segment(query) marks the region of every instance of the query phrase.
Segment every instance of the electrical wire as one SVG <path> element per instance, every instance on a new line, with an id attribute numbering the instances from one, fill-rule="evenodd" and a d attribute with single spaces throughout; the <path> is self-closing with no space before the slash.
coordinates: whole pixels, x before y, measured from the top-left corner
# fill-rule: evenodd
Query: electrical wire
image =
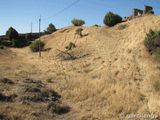
<path id="1" fill-rule="evenodd" d="M 46 18 L 42 20 L 47 20 L 52 18 L 62 13 L 73 6 L 79 2 L 81 1 L 79 0 L 77 0 L 75 1 L 66 7 L 59 11 L 53 15 L 47 18 Z"/>

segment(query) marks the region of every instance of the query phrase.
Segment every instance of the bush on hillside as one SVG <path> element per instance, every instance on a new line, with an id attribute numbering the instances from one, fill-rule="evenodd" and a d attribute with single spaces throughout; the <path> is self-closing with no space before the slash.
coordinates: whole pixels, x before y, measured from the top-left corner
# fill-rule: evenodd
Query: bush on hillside
<path id="1" fill-rule="evenodd" d="M 158 48 L 160 48 L 160 31 L 154 31 L 151 29 L 150 28 L 149 33 L 146 34 L 146 37 L 144 41 L 144 44 L 149 52 L 152 54 L 152 53 L 157 52 Z"/>
<path id="2" fill-rule="evenodd" d="M 50 34 L 56 31 L 56 30 L 55 26 L 51 23 L 50 23 L 47 29 L 48 30 L 45 32 Z"/>
<path id="3" fill-rule="evenodd" d="M 104 20 L 105 21 L 103 21 L 105 25 L 109 26 L 113 26 L 121 22 L 122 22 L 122 17 L 121 17 L 117 14 L 111 13 L 113 12 L 109 12 L 105 15 Z"/>
<path id="4" fill-rule="evenodd" d="M 43 50 L 45 43 L 39 40 L 35 40 L 37 41 L 32 42 L 32 44 L 30 44 L 30 49 L 34 52 L 35 52 L 39 51 L 40 50 L 38 49 Z"/>
<path id="5" fill-rule="evenodd" d="M 154 11 L 153 10 L 149 10 L 148 9 L 147 14 L 154 14 Z"/>
<path id="6" fill-rule="evenodd" d="M 77 46 L 73 43 L 71 41 L 69 45 L 65 47 L 67 50 L 71 50 Z"/>
<path id="7" fill-rule="evenodd" d="M 78 28 L 77 30 L 76 28 L 76 34 L 77 34 L 81 37 L 82 37 L 82 33 L 83 29 L 82 28 Z"/>
<path id="8" fill-rule="evenodd" d="M 11 42 L 12 40 L 13 39 L 17 39 L 19 35 L 18 36 L 18 32 L 13 28 L 11 27 L 7 30 L 6 35 L 9 39 Z"/>
<path id="9" fill-rule="evenodd" d="M 18 32 L 13 28 L 11 27 L 6 31 L 6 35 L 11 42 L 13 44 L 10 46 L 14 46 L 12 47 L 17 46 L 19 37 L 19 36 Z"/>
<path id="10" fill-rule="evenodd" d="M 98 27 L 100 26 L 96 24 L 92 26 Z"/>
<path id="11" fill-rule="evenodd" d="M 76 26 L 81 26 L 85 24 L 85 21 L 81 19 L 73 19 L 72 22 L 73 25 Z"/>

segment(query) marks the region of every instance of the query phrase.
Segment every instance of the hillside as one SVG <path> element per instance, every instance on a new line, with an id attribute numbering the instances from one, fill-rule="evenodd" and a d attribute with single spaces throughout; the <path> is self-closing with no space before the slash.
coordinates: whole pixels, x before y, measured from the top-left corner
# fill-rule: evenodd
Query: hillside
<path id="1" fill-rule="evenodd" d="M 153 83 L 157 80 L 159 80 L 160 74 L 159 68 L 160 64 L 154 60 L 153 56 L 149 55 L 143 43 L 146 34 L 150 28 L 154 30 L 160 30 L 160 16 L 149 15 L 147 16 L 143 16 L 127 22 L 122 23 L 110 28 L 105 26 L 99 27 L 94 26 L 90 27 L 80 27 L 84 29 L 82 33 L 84 35 L 81 39 L 75 32 L 78 27 L 72 26 L 60 29 L 52 34 L 43 36 L 41 38 L 46 44 L 45 48 L 51 48 L 51 50 L 42 52 L 42 57 L 38 58 L 38 53 L 32 53 L 28 47 L 19 49 L 17 48 L 5 48 L 5 50 L 0 50 L 0 78 L 7 78 L 12 80 L 16 84 L 12 85 L 5 84 L 0 82 L 0 91 L 4 94 L 8 95 L 17 94 L 19 98 L 15 98 L 15 102 L 0 102 L 1 109 L 0 113 L 12 118 L 19 115 L 22 118 L 41 120 L 50 120 L 55 119 L 72 120 L 119 120 L 119 113 L 130 114 L 150 114 L 152 113 L 160 115 L 160 93 L 154 90 Z M 42 89 L 54 89 L 61 97 L 60 99 L 62 103 L 70 107 L 70 112 L 60 115 L 52 115 L 52 112 L 47 112 L 46 107 L 43 103 L 38 104 L 31 101 L 30 105 L 23 104 L 19 99 L 23 94 L 21 91 L 26 84 L 25 79 L 37 80 L 42 82 L 46 86 Z M 59 56 L 60 51 L 64 51 L 65 47 L 71 42 L 76 43 L 76 47 L 71 53 L 78 58 L 74 60 L 64 60 L 62 56 Z M 33 113 L 39 114 L 35 117 Z M 48 100 L 45 104 L 49 104 Z M 21 110 L 22 108 L 26 109 Z"/>

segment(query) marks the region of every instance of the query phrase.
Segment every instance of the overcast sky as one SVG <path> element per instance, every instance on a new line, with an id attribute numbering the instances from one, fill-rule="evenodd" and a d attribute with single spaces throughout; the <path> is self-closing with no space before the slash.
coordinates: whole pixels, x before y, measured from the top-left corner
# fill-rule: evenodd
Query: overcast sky
<path id="1" fill-rule="evenodd" d="M 13 27 L 20 33 L 30 32 L 31 30 L 31 21 L 33 24 L 33 32 L 37 32 L 38 30 L 38 21 L 40 14 L 42 17 L 42 24 L 41 29 L 42 31 L 47 28 L 47 27 L 49 23 L 53 23 L 56 27 L 56 28 L 60 28 L 72 25 L 70 21 L 74 18 L 80 18 L 86 21 L 85 27 L 86 26 L 90 26 L 95 24 L 102 25 L 103 25 L 103 19 L 105 15 L 108 11 L 111 11 L 118 14 L 123 17 L 128 16 L 132 14 L 132 8 L 136 8 L 143 9 L 145 5 L 149 5 L 153 7 L 156 15 L 160 15 L 160 0 L 1 0 L 0 5 L 0 35 L 5 34 L 6 30 L 11 26 Z"/>

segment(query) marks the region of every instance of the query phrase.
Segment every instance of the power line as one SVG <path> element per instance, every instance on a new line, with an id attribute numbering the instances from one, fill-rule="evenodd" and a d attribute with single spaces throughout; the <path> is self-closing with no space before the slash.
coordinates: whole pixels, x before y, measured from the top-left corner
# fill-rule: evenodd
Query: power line
<path id="1" fill-rule="evenodd" d="M 43 20 L 46 20 L 54 17 L 60 14 L 66 10 L 70 8 L 79 2 L 81 1 L 79 0 L 77 0 L 75 1 L 66 7 L 59 11 L 53 15 Z"/>

